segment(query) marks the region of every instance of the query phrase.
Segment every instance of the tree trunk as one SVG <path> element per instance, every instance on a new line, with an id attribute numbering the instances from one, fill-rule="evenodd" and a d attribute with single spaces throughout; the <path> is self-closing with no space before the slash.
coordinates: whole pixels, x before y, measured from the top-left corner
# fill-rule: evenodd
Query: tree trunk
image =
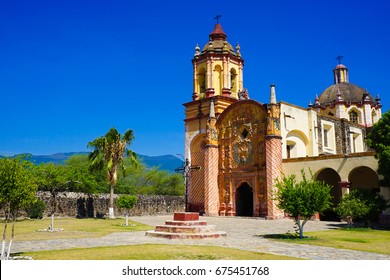
<path id="1" fill-rule="evenodd" d="M 5 255 L 6 241 L 6 232 L 8 224 L 7 221 L 8 223 L 9 217 L 9 213 L 5 212 L 5 221 L 3 235 L 2 246 L 0 259 L 3 260 L 5 259 Z"/>
<path id="2" fill-rule="evenodd" d="M 110 189 L 110 193 L 109 210 L 109 218 L 111 219 L 115 219 L 114 210 L 114 197 L 113 199 L 114 193 L 114 187 L 111 183 Z"/>
<path id="3" fill-rule="evenodd" d="M 126 211 L 126 226 L 128 226 L 128 211 Z"/>
<path id="4" fill-rule="evenodd" d="M 54 231 L 54 218 L 57 204 L 56 197 L 57 193 L 55 191 L 51 191 L 52 197 L 52 201 L 51 218 L 51 225 L 49 229 L 50 231 Z"/>
<path id="5" fill-rule="evenodd" d="M 54 231 L 54 213 L 52 213 L 51 218 L 51 223 L 50 230 L 53 231 Z"/>
<path id="6" fill-rule="evenodd" d="M 10 256 L 11 249 L 14 237 L 14 230 L 16 222 L 16 213 L 15 216 L 13 218 L 12 230 L 11 237 L 8 248 L 7 256 L 6 259 L 8 260 Z"/>
<path id="7" fill-rule="evenodd" d="M 5 256 L 6 239 L 7 222 L 7 217 L 5 220 L 4 228 L 3 237 L 2 244 L 1 257 L 0 259 L 3 260 L 5 259 L 4 254 Z"/>
<path id="8" fill-rule="evenodd" d="M 114 189 L 117 179 L 116 167 L 112 172 L 109 172 L 110 180 L 110 193 L 109 210 L 109 218 L 111 219 L 115 219 L 114 210 Z"/>
<path id="9" fill-rule="evenodd" d="M 301 224 L 301 222 L 299 218 L 298 217 L 295 221 L 296 224 L 298 228 L 299 234 L 299 238 L 303 238 L 303 225 L 305 224 Z"/>

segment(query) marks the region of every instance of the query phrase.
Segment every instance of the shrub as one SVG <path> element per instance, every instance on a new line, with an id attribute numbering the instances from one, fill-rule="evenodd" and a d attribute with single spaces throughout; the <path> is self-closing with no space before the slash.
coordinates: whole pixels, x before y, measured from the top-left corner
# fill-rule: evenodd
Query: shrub
<path id="1" fill-rule="evenodd" d="M 355 190 L 351 191 L 350 195 L 355 198 L 360 200 L 361 201 L 367 206 L 368 210 L 366 214 L 361 217 L 366 225 L 368 226 L 369 224 L 377 222 L 379 220 L 379 216 L 382 212 L 388 208 L 389 208 L 388 202 L 390 202 L 388 200 L 384 199 L 384 197 L 377 193 L 375 193 L 368 189 L 357 189 L 359 190 Z"/>
<path id="2" fill-rule="evenodd" d="M 125 208 L 126 210 L 126 226 L 128 226 L 128 213 L 130 209 L 134 207 L 134 205 L 138 202 L 138 198 L 137 196 L 129 195 L 122 195 L 116 200 L 116 204 L 117 204 L 119 208 Z"/>
<path id="3" fill-rule="evenodd" d="M 43 214 L 46 207 L 45 202 L 39 199 L 32 203 L 31 205 L 26 211 L 29 218 L 34 219 L 41 219 L 43 218 Z"/>
<path id="4" fill-rule="evenodd" d="M 356 218 L 361 218 L 368 214 L 369 210 L 369 208 L 364 202 L 350 194 L 347 194 L 342 197 L 340 202 L 336 208 L 335 207 L 335 212 L 339 215 L 341 219 L 346 221 L 348 223 L 349 227 L 352 227 L 353 223 Z"/>

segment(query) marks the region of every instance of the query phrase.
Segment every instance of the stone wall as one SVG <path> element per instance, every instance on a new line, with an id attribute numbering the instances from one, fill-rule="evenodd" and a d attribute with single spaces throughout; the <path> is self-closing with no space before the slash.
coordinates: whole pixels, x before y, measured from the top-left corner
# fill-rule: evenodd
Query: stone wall
<path id="1" fill-rule="evenodd" d="M 352 128 L 356 128 L 362 131 L 362 135 L 363 139 L 365 139 L 367 132 L 366 128 L 365 128 L 360 125 L 351 123 L 345 119 L 340 120 L 336 118 L 331 116 L 327 116 L 319 115 L 317 122 L 317 127 L 322 128 L 321 124 L 323 120 L 330 122 L 334 124 L 335 134 L 335 142 L 336 154 L 350 154 L 352 150 L 350 140 L 346 137 L 349 137 L 349 132 Z M 318 146 L 319 152 L 323 150 L 322 136 L 323 130 L 321 129 L 318 132 Z M 370 151 L 370 149 L 367 145 L 365 140 L 364 142 L 363 152 Z"/>
<path id="2" fill-rule="evenodd" d="M 109 194 L 90 195 L 82 193 L 62 192 L 57 195 L 56 200 L 55 215 L 59 216 L 85 218 L 100 218 L 107 217 L 109 201 Z M 139 195 L 137 204 L 129 211 L 129 216 L 154 215 L 169 215 L 175 212 L 184 212 L 184 196 L 165 196 L 159 195 L 149 196 Z M 45 202 L 46 206 L 44 217 L 50 216 L 52 204 L 53 200 L 49 192 L 38 192 L 37 197 Z M 117 209 L 115 202 L 118 195 L 114 195 L 114 211 L 116 216 L 121 216 L 125 215 L 125 209 Z"/>

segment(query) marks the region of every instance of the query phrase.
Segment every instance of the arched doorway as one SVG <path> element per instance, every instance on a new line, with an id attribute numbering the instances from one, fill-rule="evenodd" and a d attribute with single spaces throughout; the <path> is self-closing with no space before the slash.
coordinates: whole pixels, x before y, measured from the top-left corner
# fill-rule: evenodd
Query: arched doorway
<path id="1" fill-rule="evenodd" d="M 322 181 L 331 186 L 332 186 L 331 192 L 332 200 L 332 204 L 331 208 L 332 208 L 338 205 L 342 196 L 341 188 L 339 187 L 339 183 L 341 179 L 339 175 L 334 169 L 330 168 L 325 168 L 319 172 L 315 178 L 318 181 Z M 340 219 L 339 218 L 333 210 L 326 210 L 328 211 L 324 211 L 324 213 L 320 215 L 320 219 L 322 220 L 329 221 L 337 221 Z"/>
<path id="2" fill-rule="evenodd" d="M 378 176 L 376 172 L 370 168 L 365 166 L 361 166 L 352 170 L 349 175 L 349 181 L 351 185 L 350 190 L 359 189 L 366 189 L 370 190 L 374 192 L 379 192 L 380 190 L 378 184 L 379 180 Z"/>
<path id="3" fill-rule="evenodd" d="M 236 194 L 236 215 L 239 216 L 247 216 L 252 217 L 253 215 L 253 191 L 252 187 L 250 187 L 248 183 L 244 183 L 237 189 Z"/>

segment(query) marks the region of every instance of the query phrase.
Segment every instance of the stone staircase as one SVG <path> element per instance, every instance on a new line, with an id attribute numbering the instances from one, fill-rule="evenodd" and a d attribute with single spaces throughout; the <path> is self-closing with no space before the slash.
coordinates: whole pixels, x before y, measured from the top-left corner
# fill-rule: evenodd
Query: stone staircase
<path id="1" fill-rule="evenodd" d="M 179 212 L 174 214 L 173 220 L 165 221 L 165 225 L 157 226 L 155 230 L 147 231 L 146 234 L 147 236 L 168 238 L 169 239 L 196 239 L 213 238 L 217 238 L 226 236 L 226 232 L 220 231 L 216 231 L 216 227 L 213 225 L 207 225 L 207 222 L 199 220 L 199 213 L 195 212 Z"/>

